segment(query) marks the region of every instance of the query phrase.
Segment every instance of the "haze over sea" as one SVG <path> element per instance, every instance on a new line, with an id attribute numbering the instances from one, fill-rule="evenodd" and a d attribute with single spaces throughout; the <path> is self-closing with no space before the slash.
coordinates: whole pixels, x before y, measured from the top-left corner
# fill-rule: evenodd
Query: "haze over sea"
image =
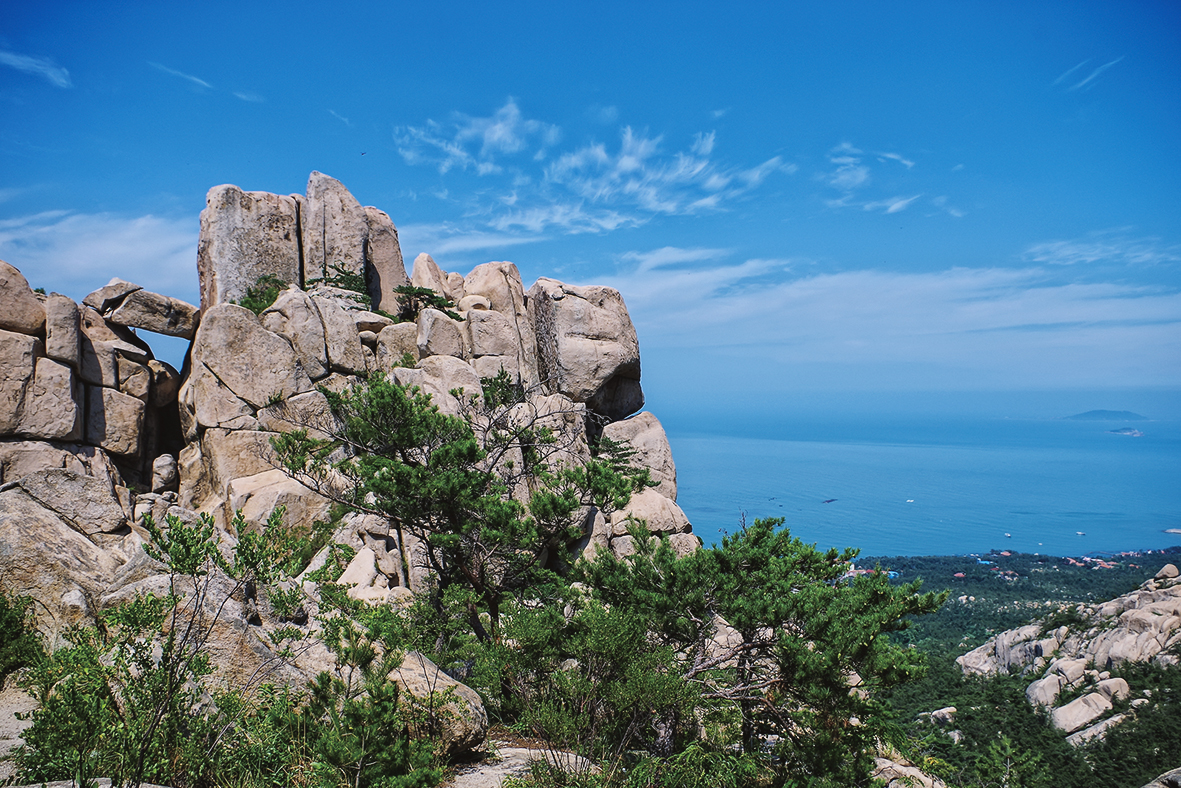
<path id="1" fill-rule="evenodd" d="M 859 547 L 863 555 L 938 555 L 980 552 L 995 548 L 1060 556 L 1181 546 L 1181 535 L 1164 532 L 1181 526 L 1181 420 L 1122 422 L 936 415 L 919 417 L 834 417 L 788 421 L 768 426 L 767 437 L 738 437 L 669 429 L 678 474 L 678 501 L 707 546 L 739 528 L 740 518 L 784 517 L 793 534 L 820 547 Z M 1141 430 L 1142 438 L 1110 433 L 1125 426 Z"/>

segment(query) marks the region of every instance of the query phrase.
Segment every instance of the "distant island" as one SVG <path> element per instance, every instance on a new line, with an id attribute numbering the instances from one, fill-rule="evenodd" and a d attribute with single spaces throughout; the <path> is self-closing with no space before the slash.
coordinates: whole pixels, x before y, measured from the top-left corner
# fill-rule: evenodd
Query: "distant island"
<path id="1" fill-rule="evenodd" d="M 1097 421 L 1145 421 L 1149 419 L 1142 415 L 1128 411 L 1097 410 L 1093 410 L 1067 417 L 1066 418 L 1070 420 Z"/>

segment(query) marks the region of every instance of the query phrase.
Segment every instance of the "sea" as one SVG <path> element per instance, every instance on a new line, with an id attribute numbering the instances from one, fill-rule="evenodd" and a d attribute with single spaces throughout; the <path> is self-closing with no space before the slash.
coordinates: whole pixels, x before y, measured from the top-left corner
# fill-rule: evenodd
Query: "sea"
<path id="1" fill-rule="evenodd" d="M 781 517 L 794 535 L 821 548 L 857 547 L 863 555 L 964 555 L 998 549 L 1057 556 L 1098 556 L 1181 545 L 1181 421 L 1107 422 L 1043 419 L 927 417 L 922 418 L 801 420 L 799 424 L 778 425 L 775 439 L 668 431 L 678 473 L 678 502 L 707 546 L 758 518 Z M 1143 433 L 1139 436 L 1112 433 L 1127 426 Z"/>

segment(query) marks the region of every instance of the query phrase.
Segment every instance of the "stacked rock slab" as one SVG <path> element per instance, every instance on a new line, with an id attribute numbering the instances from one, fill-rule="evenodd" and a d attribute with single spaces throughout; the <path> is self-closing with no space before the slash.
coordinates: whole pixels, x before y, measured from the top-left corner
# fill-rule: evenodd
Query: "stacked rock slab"
<path id="1" fill-rule="evenodd" d="M 4 451 L 29 456 L 44 441 L 76 453 L 91 453 L 82 446 L 95 447 L 113 456 L 113 466 L 131 483 L 150 484 L 152 463 L 159 455 L 179 450 L 175 407 L 179 376 L 174 368 L 154 358 L 148 345 L 134 333 L 134 329 L 192 337 L 198 317 L 195 307 L 118 279 L 87 297 L 81 306 L 63 295 L 34 293 L 18 270 L 0 260 L 0 441 L 33 444 L 23 448 L 10 446 Z M 54 449 L 45 457 L 56 457 Z"/>

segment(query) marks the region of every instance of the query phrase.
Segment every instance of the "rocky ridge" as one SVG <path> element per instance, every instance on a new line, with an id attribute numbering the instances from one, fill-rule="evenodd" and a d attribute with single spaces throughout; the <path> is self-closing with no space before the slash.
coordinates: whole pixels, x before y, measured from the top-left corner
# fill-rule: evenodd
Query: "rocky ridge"
<path id="1" fill-rule="evenodd" d="M 1125 679 L 1111 676 L 1111 671 L 1124 664 L 1149 662 L 1163 666 L 1181 663 L 1181 573 L 1174 564 L 1167 564 L 1152 578 L 1133 591 L 1106 602 L 1072 606 L 1059 611 L 1058 618 L 1066 623 L 1055 626 L 1037 622 L 1001 633 L 956 660 L 965 675 L 989 675 L 1016 670 L 1030 680 L 1025 696 L 1031 705 L 1047 708 L 1052 724 L 1067 735 L 1067 741 L 1076 747 L 1103 737 L 1108 730 L 1133 715 L 1136 708 L 1151 702 L 1149 697 L 1131 698 L 1125 711 L 1113 713 L 1116 703 L 1130 698 L 1131 691 Z"/>
<path id="2" fill-rule="evenodd" d="M 328 426 L 331 417 L 322 389 L 337 390 L 377 372 L 430 393 L 442 412 L 459 412 L 455 389 L 480 397 L 482 380 L 503 371 L 528 392 L 526 407 L 560 434 L 571 460 L 588 456 L 592 432 L 630 442 L 659 485 L 635 496 L 622 512 L 581 511 L 582 550 L 606 549 L 623 556 L 634 550 L 628 526 L 640 520 L 684 554 L 700 546 L 676 500 L 676 470 L 667 438 L 656 416 L 643 412 L 638 340 L 621 295 L 611 288 L 574 286 L 543 278 L 527 290 L 513 262 L 486 262 L 465 275 L 446 271 L 424 253 L 405 271 L 395 225 L 385 212 L 360 205 L 340 182 L 314 171 L 304 195 L 277 195 L 225 185 L 210 189 L 201 219 L 197 259 L 201 307 L 116 279 L 78 304 L 63 295 L 36 293 L 16 267 L 0 261 L 0 578 L 6 591 L 38 599 L 39 626 L 52 643 L 68 626 L 94 623 L 97 614 L 140 591 L 162 588 L 163 568 L 144 553 L 143 516 L 214 517 L 222 543 L 232 544 L 234 511 L 257 523 L 282 504 L 290 524 L 329 519 L 330 502 L 277 469 L 269 442 L 273 436 L 298 427 Z M 375 604 L 396 603 L 421 586 L 427 576 L 412 538 L 400 542 L 375 516 L 346 515 L 334 537 L 357 551 L 343 578 L 353 596 Z M 231 598 L 214 637 L 215 660 L 229 682 L 273 660 L 247 598 Z M 460 321 L 439 310 L 423 309 L 415 322 L 397 322 L 393 288 L 403 284 L 428 287 L 455 303 Z M 488 722 L 476 694 L 457 684 L 458 724 L 449 741 L 457 751 L 481 742 Z M 191 339 L 183 373 L 154 357 L 143 331 Z M 409 692 L 444 679 L 425 657 L 411 654 L 397 677 Z M 258 315 L 237 303 L 265 276 L 286 286 L 272 305 Z M 321 669 L 328 655 L 321 648 L 278 670 L 277 679 L 297 682 Z M 309 572 L 325 562 L 327 548 L 312 561 Z"/>

